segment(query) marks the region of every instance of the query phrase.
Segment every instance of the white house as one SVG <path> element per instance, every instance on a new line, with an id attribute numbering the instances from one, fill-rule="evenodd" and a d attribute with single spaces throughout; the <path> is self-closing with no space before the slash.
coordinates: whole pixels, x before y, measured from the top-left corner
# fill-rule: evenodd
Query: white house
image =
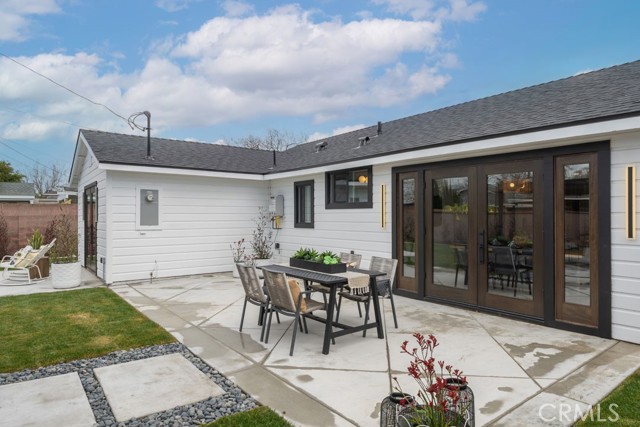
<path id="1" fill-rule="evenodd" d="M 80 208 L 81 253 L 85 264 L 107 283 L 163 277 L 229 271 L 232 262 L 229 244 L 242 238 L 250 239 L 259 206 L 271 206 L 278 217 L 277 254 L 285 259 L 301 246 L 362 253 L 365 267 L 372 254 L 400 259 L 394 290 L 396 294 L 512 316 L 560 328 L 640 343 L 640 244 L 637 237 L 637 201 L 635 168 L 640 160 L 640 61 L 567 78 L 392 121 L 277 152 L 262 151 L 226 146 L 80 130 L 70 180 L 84 196 Z"/>

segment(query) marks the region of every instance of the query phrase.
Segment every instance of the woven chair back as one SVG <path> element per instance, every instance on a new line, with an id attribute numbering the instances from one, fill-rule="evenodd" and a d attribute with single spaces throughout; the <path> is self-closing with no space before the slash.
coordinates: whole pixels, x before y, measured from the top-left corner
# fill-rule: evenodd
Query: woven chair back
<path id="1" fill-rule="evenodd" d="M 388 279 L 390 284 L 390 288 L 392 288 L 394 283 L 397 267 L 398 261 L 395 259 L 372 256 L 370 264 L 370 270 L 375 271 L 384 272 L 386 276 L 381 276 L 377 277 L 377 280 L 381 280 Z"/>
<path id="2" fill-rule="evenodd" d="M 246 295 L 253 300 L 260 302 L 266 302 L 266 296 L 263 291 L 255 266 L 239 263 L 237 265 L 238 272 Z"/>
<path id="3" fill-rule="evenodd" d="M 294 313 L 296 310 L 296 306 L 289 286 L 287 280 L 286 274 L 279 272 L 274 272 L 266 270 L 263 270 L 264 279 L 270 298 L 272 304 L 277 307 Z"/>
<path id="4" fill-rule="evenodd" d="M 347 264 L 351 265 L 354 268 L 359 268 L 361 262 L 362 256 L 361 254 L 349 253 L 341 252 L 340 255 L 340 261 Z"/>

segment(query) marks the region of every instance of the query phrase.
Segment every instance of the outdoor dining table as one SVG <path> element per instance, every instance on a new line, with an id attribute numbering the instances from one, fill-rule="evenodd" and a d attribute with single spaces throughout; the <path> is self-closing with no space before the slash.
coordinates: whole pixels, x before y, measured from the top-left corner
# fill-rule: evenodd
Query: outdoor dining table
<path id="1" fill-rule="evenodd" d="M 311 281 L 328 287 L 330 289 L 326 312 L 326 319 L 312 314 L 305 315 L 306 317 L 326 324 L 325 328 L 322 353 L 327 355 L 329 352 L 331 340 L 341 336 L 358 332 L 373 328 L 377 328 L 377 334 L 379 339 L 383 339 L 384 335 L 376 281 L 376 277 L 386 275 L 382 272 L 359 269 L 349 268 L 347 272 L 354 272 L 369 275 L 369 286 L 372 298 L 371 302 L 373 305 L 375 322 L 371 322 L 357 326 L 352 326 L 333 321 L 338 289 L 343 287 L 348 284 L 348 277 L 337 274 L 330 274 L 282 265 L 273 264 L 258 267 L 265 270 L 284 273 L 289 277 L 303 279 L 306 289 Z M 334 332 L 334 328 L 341 329 Z"/>

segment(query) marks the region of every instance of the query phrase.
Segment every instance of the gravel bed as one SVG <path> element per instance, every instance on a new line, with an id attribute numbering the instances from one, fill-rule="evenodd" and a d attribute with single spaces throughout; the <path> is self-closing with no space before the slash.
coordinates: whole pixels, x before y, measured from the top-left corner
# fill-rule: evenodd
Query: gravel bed
<path id="1" fill-rule="evenodd" d="M 0 374 L 0 385 L 15 383 L 74 372 L 78 373 L 99 427 L 145 427 L 168 426 L 174 427 L 197 426 L 231 414 L 248 410 L 260 406 L 253 398 L 245 393 L 231 381 L 190 352 L 186 347 L 179 343 L 154 346 L 124 351 L 117 351 L 98 358 L 78 360 L 33 370 L 27 370 L 6 374 Z M 179 352 L 225 391 L 223 395 L 214 397 L 189 405 L 182 406 L 144 417 L 117 423 L 102 388 L 93 373 L 93 369 L 101 367 Z"/>

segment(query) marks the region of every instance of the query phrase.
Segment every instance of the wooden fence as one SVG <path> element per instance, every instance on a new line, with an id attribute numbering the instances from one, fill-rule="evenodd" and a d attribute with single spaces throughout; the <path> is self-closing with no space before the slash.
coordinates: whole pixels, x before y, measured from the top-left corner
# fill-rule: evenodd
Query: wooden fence
<path id="1" fill-rule="evenodd" d="M 47 227 L 52 219 L 57 216 L 66 214 L 70 217 L 77 227 L 78 204 L 72 204 L 68 205 L 58 204 L 51 205 L 39 204 L 0 203 L 0 223 L 3 217 L 7 225 L 7 236 L 0 235 L 0 257 L 7 254 L 11 254 L 27 244 L 27 240 L 36 228 L 44 234 Z"/>

